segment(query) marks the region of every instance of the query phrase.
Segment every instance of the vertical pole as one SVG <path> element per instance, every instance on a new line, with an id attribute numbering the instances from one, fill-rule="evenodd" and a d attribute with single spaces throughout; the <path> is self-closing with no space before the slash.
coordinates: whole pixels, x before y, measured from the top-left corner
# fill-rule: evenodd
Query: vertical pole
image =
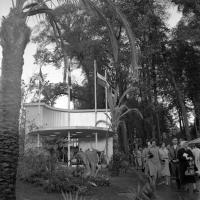
<path id="1" fill-rule="evenodd" d="M 105 91 L 105 101 L 106 113 L 107 115 L 108 113 L 108 88 L 106 84 Z M 108 160 L 108 130 L 106 133 L 106 146 L 105 150 L 106 152 L 105 151 L 106 155 L 106 159 Z M 105 77 L 107 83 L 107 72 L 105 69 Z M 108 118 L 106 114 L 106 123 L 107 121 L 108 123 Z M 108 161 L 106 162 L 108 163 Z"/>
<path id="2" fill-rule="evenodd" d="M 108 113 L 108 103 L 107 98 L 108 100 L 108 93 L 107 95 L 108 91 L 107 85 L 106 84 L 105 91 L 105 103 L 106 113 Z M 107 72 L 105 69 L 105 77 L 107 83 Z M 107 121 L 107 115 L 106 117 L 106 123 Z"/>
<path id="3" fill-rule="evenodd" d="M 40 65 L 39 72 L 39 83 L 38 87 L 39 91 L 39 97 L 38 95 L 39 100 L 38 105 L 38 116 L 39 114 L 38 119 L 38 125 L 40 129 L 41 126 L 41 104 L 40 106 L 41 102 L 41 92 L 42 82 L 40 74 L 41 76 L 40 72 L 41 74 L 41 67 Z M 38 132 L 37 137 L 37 146 L 39 149 L 40 145 L 40 136 Z"/>
<path id="4" fill-rule="evenodd" d="M 70 66 L 71 62 L 69 62 L 68 69 L 68 128 L 70 125 L 70 101 L 71 97 L 70 93 L 71 89 L 71 75 Z"/>
<path id="5" fill-rule="evenodd" d="M 68 167 L 70 164 L 70 132 L 68 132 Z"/>
<path id="6" fill-rule="evenodd" d="M 43 84 L 42 75 L 42 71 L 41 70 L 42 66 L 40 64 L 39 73 L 39 87 L 38 85 L 39 91 L 39 95 L 38 99 L 39 97 L 38 108 L 38 116 L 39 114 L 38 118 L 39 124 L 38 124 L 40 128 L 42 126 L 41 121 L 41 92 Z"/>
<path id="7" fill-rule="evenodd" d="M 41 95 L 41 91 L 39 88 L 39 96 L 38 109 L 38 113 L 39 117 L 38 115 L 39 124 L 38 124 L 40 128 L 41 126 L 41 99 L 40 101 Z"/>
<path id="8" fill-rule="evenodd" d="M 97 117 L 97 81 L 96 78 L 97 80 L 96 74 L 97 76 L 97 67 L 96 60 L 94 60 L 94 92 L 95 106 L 95 125 L 96 127 Z"/>

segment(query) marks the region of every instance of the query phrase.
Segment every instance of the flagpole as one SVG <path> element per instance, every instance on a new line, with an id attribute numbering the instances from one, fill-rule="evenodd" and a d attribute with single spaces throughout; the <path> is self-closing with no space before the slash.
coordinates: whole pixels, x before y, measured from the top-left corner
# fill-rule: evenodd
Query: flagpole
<path id="1" fill-rule="evenodd" d="M 69 60 L 68 65 L 68 74 L 67 72 L 68 76 L 68 127 L 70 127 L 70 105 L 71 93 L 70 95 L 71 91 L 70 93 L 71 89 L 71 68 L 70 70 L 71 64 L 71 60 Z M 70 166 L 70 158 L 71 160 L 70 155 L 71 154 L 70 151 L 71 151 L 70 146 L 71 140 L 70 131 L 68 131 L 68 146 L 67 144 L 68 148 L 68 152 L 67 150 L 68 154 L 68 166 Z"/>
<path id="2" fill-rule="evenodd" d="M 95 106 L 95 125 L 96 127 L 97 117 L 97 79 L 96 81 L 97 77 L 96 78 L 97 74 L 97 64 L 95 59 L 94 62 L 94 92 Z"/>
<path id="3" fill-rule="evenodd" d="M 108 110 L 108 87 L 107 89 L 108 85 L 106 84 L 105 91 L 105 100 L 106 114 L 106 124 L 108 121 L 108 116 L 107 118 Z M 106 137 L 106 153 L 105 151 L 106 155 L 106 159 L 107 165 L 109 161 L 108 160 L 108 132 L 107 130 Z M 105 76 L 106 82 L 107 84 L 107 72 L 105 69 Z"/>
<path id="4" fill-rule="evenodd" d="M 39 91 L 38 98 L 39 98 L 38 105 L 38 116 L 39 114 L 38 119 L 39 123 L 38 124 L 40 129 L 41 125 L 41 88 L 42 84 L 41 77 L 41 66 L 40 64 L 39 71 L 39 82 L 38 87 Z M 40 145 L 40 136 L 38 132 L 37 134 L 37 146 L 39 149 Z"/>
<path id="5" fill-rule="evenodd" d="M 106 113 L 108 113 L 108 103 L 107 101 L 108 97 L 108 93 L 107 95 L 108 91 L 107 85 L 106 84 L 105 91 L 105 103 Z M 105 77 L 107 83 L 107 72 L 105 69 Z M 107 115 L 106 117 L 106 123 L 107 121 Z"/>
<path id="6" fill-rule="evenodd" d="M 39 121 L 39 128 L 41 125 L 41 91 L 42 87 L 41 72 L 41 66 L 40 64 L 39 73 L 39 96 L 38 107 Z"/>
<path id="7" fill-rule="evenodd" d="M 68 74 L 67 72 L 68 76 L 68 126 L 70 126 L 70 102 L 71 96 L 70 92 L 71 88 L 71 74 L 70 67 L 71 63 L 69 60 L 68 67 Z"/>

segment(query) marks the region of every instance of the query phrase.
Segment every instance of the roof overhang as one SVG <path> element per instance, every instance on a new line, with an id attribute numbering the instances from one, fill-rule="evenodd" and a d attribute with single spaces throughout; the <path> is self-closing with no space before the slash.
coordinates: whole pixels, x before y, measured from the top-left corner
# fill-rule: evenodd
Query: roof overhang
<path id="1" fill-rule="evenodd" d="M 31 135 L 35 135 L 40 134 L 38 135 L 46 137 L 63 138 L 68 137 L 68 133 L 70 133 L 70 137 L 73 138 L 94 138 L 96 133 L 98 134 L 98 138 L 105 138 L 107 133 L 108 135 L 108 137 L 112 137 L 114 133 L 109 129 L 107 128 L 98 127 L 82 126 L 66 127 L 68 126 L 64 127 L 60 127 L 46 128 L 40 128 L 36 130 L 29 133 Z"/>

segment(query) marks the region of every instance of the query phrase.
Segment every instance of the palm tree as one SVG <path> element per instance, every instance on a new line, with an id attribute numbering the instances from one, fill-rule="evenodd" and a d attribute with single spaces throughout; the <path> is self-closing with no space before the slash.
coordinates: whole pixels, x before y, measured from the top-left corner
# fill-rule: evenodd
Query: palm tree
<path id="1" fill-rule="evenodd" d="M 16 175 L 18 158 L 19 154 L 18 135 L 20 108 L 21 104 L 21 83 L 22 69 L 24 62 L 23 56 L 26 47 L 30 39 L 31 32 L 26 23 L 27 18 L 30 16 L 43 13 L 48 14 L 50 23 L 51 23 L 55 31 L 59 32 L 56 19 L 51 9 L 47 8 L 46 2 L 51 2 L 51 0 L 37 0 L 25 6 L 28 0 L 12 0 L 13 5 L 7 17 L 4 17 L 2 21 L 0 34 L 3 58 L 2 61 L 2 71 L 0 89 L 0 164 L 0 191 L 1 189 L 0 198 L 2 200 L 16 200 L 15 193 Z M 118 18 L 122 18 L 122 22 L 127 31 L 127 35 L 131 38 L 130 42 L 132 51 L 132 55 L 135 55 L 134 36 L 126 19 L 120 11 L 114 7 L 116 6 L 111 1 L 105 0 L 105 3 L 110 6 L 114 13 L 116 13 Z M 93 3 L 89 0 L 80 0 L 84 5 L 94 9 Z M 69 0 L 57 0 L 58 4 L 65 1 L 69 3 Z M 75 0 L 71 0 L 71 2 L 75 2 Z"/>
<path id="2" fill-rule="evenodd" d="M 119 132 L 118 130 L 120 126 L 121 126 L 123 130 L 126 130 L 126 126 L 125 122 L 123 118 L 128 114 L 131 112 L 135 112 L 140 118 L 144 118 L 143 117 L 140 111 L 136 108 L 128 108 L 124 103 L 124 101 L 126 97 L 129 93 L 133 91 L 133 88 L 128 88 L 122 95 L 119 99 L 119 102 L 118 99 L 118 91 L 116 90 L 112 91 L 114 90 L 111 88 L 109 88 L 108 91 L 108 103 L 110 110 L 110 115 L 109 115 L 106 113 L 105 113 L 107 117 L 109 120 L 109 122 L 102 120 L 97 121 L 96 125 L 103 123 L 109 126 L 110 129 L 114 132 L 113 143 L 113 166 L 117 165 L 114 159 L 115 155 L 117 155 L 119 151 L 119 142 L 118 140 L 119 136 Z M 129 152 L 128 143 L 127 131 L 122 131 L 122 136 L 124 151 L 126 154 Z M 108 149 L 107 145 L 108 145 L 107 139 L 108 141 L 108 135 L 106 138 L 106 150 Z"/>

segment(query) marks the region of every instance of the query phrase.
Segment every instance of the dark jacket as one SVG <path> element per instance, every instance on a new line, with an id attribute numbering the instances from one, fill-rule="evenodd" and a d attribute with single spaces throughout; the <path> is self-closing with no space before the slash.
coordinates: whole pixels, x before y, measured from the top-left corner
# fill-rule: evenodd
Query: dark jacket
<path id="1" fill-rule="evenodd" d="M 180 148 L 180 147 L 178 144 L 176 149 L 175 150 L 173 146 L 172 145 L 169 149 L 169 160 L 171 161 L 176 160 L 178 155 L 178 151 Z"/>

